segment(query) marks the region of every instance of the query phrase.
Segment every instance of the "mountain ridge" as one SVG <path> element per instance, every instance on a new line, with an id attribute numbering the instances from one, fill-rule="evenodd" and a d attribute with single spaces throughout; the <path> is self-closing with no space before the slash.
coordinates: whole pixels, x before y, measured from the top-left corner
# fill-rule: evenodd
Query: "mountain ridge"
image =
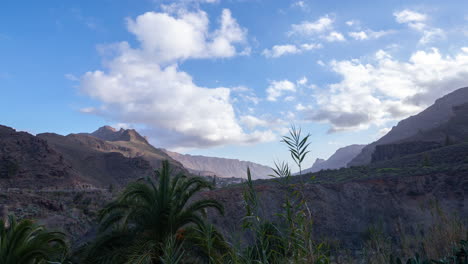
<path id="1" fill-rule="evenodd" d="M 316 172 L 321 170 L 330 169 L 337 169 L 342 168 L 347 166 L 348 162 L 350 162 L 354 157 L 360 153 L 360 151 L 367 145 L 354 144 L 347 146 L 343 147 L 336 150 L 335 153 L 326 160 L 324 159 L 317 158 L 312 167 L 304 170 L 303 173 L 309 173 Z"/>
<path id="2" fill-rule="evenodd" d="M 216 157 L 210 157 L 199 155 L 182 154 L 168 150 L 164 150 L 167 154 L 184 165 L 184 167 L 190 170 L 194 173 L 198 172 L 206 176 L 211 176 L 215 175 L 218 177 L 228 178 L 232 177 L 237 178 L 247 178 L 247 167 L 249 168 L 253 179 L 264 179 L 269 178 L 269 176 L 273 172 L 271 167 L 249 161 L 245 161 L 237 159 L 232 159 Z"/>
<path id="3" fill-rule="evenodd" d="M 468 102 L 468 87 L 464 87 L 456 90 L 438 99 L 430 106 L 421 112 L 417 114 L 400 121 L 397 125 L 392 128 L 386 135 L 364 147 L 360 153 L 348 163 L 348 166 L 356 166 L 365 165 L 371 163 L 373 153 L 377 145 L 380 145 L 392 143 L 411 137 L 417 134 L 418 132 L 432 129 L 441 125 L 451 118 L 454 115 L 453 108 L 455 106 L 461 105 Z"/>

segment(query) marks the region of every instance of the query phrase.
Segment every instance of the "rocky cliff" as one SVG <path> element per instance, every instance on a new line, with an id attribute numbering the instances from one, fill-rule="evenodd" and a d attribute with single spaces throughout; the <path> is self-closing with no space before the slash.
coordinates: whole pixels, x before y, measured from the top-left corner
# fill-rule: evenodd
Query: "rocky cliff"
<path id="1" fill-rule="evenodd" d="M 419 133 L 436 128 L 446 123 L 450 118 L 454 116 L 454 107 L 468 102 L 468 86 L 457 90 L 435 101 L 435 103 L 422 112 L 416 115 L 401 121 L 384 136 L 378 140 L 366 146 L 352 161 L 347 164 L 350 166 L 355 166 L 368 164 L 371 162 L 372 156 L 376 146 L 393 143 L 415 136 Z"/>
<path id="2" fill-rule="evenodd" d="M 62 154 L 49 145 L 47 141 L 25 132 L 20 132 L 8 127 L 0 126 L 0 188 L 23 188 L 30 187 L 39 188 L 72 186 L 77 186 L 81 184 L 82 180 Z"/>

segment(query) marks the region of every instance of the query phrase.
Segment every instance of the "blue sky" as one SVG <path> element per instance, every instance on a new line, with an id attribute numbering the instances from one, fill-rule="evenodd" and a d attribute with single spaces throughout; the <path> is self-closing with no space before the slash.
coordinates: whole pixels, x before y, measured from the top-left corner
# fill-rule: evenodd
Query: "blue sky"
<path id="1" fill-rule="evenodd" d="M 338 148 L 351 144 L 372 142 L 402 119 L 419 112 L 441 96 L 468 84 L 468 1 L 335 1 L 189 0 L 173 1 L 127 0 L 71 1 L 65 0 L 35 1 L 5 0 L 0 5 L 0 124 L 33 133 L 52 132 L 63 134 L 92 131 L 105 124 L 136 128 L 149 137 L 154 145 L 186 153 L 243 159 L 270 165 L 276 160 L 288 160 L 287 148 L 278 141 L 292 122 L 311 134 L 312 151 L 306 162 L 306 168 L 318 157 L 326 158 Z"/>

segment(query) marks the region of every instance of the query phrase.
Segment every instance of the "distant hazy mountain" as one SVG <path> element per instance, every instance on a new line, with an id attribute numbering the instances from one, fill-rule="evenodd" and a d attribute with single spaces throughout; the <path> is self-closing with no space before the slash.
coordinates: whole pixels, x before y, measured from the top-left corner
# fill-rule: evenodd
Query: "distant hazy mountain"
<path id="1" fill-rule="evenodd" d="M 454 116 L 454 112 L 453 107 L 456 106 L 461 105 L 468 102 L 468 86 L 457 90 L 435 101 L 433 105 L 429 107 L 425 110 L 418 114 L 410 117 L 401 121 L 389 132 L 384 136 L 378 140 L 366 146 L 348 165 L 351 166 L 355 166 L 369 164 L 372 159 L 372 155 L 377 145 L 383 145 L 397 142 L 404 139 L 409 138 L 425 131 L 433 129 L 442 125 L 447 122 L 450 118 Z"/>
<path id="2" fill-rule="evenodd" d="M 249 166 L 251 173 L 253 179 L 261 179 L 270 178 L 268 175 L 272 174 L 272 168 L 248 161 L 242 161 L 235 159 L 231 159 L 212 157 L 198 156 L 178 153 L 165 150 L 168 155 L 179 162 L 193 173 L 208 176 L 216 175 L 218 177 L 225 177 L 246 178 L 247 176 L 246 171 Z"/>
<path id="3" fill-rule="evenodd" d="M 359 145 L 355 144 L 338 149 L 328 160 L 321 159 L 317 159 L 311 168 L 304 170 L 303 173 L 315 172 L 326 169 L 337 169 L 341 168 L 346 167 L 348 162 L 358 155 L 365 146 L 366 145 Z"/>

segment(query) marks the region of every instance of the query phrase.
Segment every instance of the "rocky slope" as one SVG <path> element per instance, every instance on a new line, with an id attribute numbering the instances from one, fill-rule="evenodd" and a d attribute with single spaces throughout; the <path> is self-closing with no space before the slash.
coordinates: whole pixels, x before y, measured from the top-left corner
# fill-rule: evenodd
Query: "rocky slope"
<path id="1" fill-rule="evenodd" d="M 11 128 L 4 126 L 0 126 L 0 188 L 31 188 L 63 187 L 65 186 L 76 187 L 81 184 L 82 180 L 79 175 L 73 168 L 71 164 L 64 158 L 62 154 L 49 145 L 47 141 L 25 132 L 18 132 Z"/>
<path id="2" fill-rule="evenodd" d="M 408 155 L 422 152 L 442 147 L 444 146 L 456 144 L 468 141 L 468 103 L 467 103 L 453 107 L 453 116 L 443 124 L 427 131 L 420 131 L 415 135 L 391 144 L 377 145 L 372 157 L 372 162 L 375 162 L 392 159 Z"/>
<path id="3" fill-rule="evenodd" d="M 379 145 L 394 143 L 407 138 L 413 137 L 419 133 L 433 129 L 442 125 L 454 115 L 453 107 L 456 106 L 461 105 L 468 102 L 468 86 L 457 90 L 439 99 L 431 106 L 422 112 L 416 115 L 401 121 L 389 132 L 384 136 L 378 140 L 366 146 L 352 161 L 347 164 L 350 166 L 355 166 L 368 164 L 371 162 L 372 156 L 376 146 Z"/>
<path id="4" fill-rule="evenodd" d="M 468 206 L 466 202 L 468 198 L 468 158 L 468 143 L 462 143 L 381 163 L 376 163 L 371 167 L 344 168 L 337 170 L 326 170 L 314 173 L 315 178 L 311 179 L 310 174 L 302 177 L 305 182 L 304 193 L 313 215 L 315 238 L 339 243 L 345 249 L 360 250 L 370 227 L 381 226 L 384 233 L 396 239 L 398 227 L 410 233 L 416 232 L 432 223 L 436 222 L 437 214 L 433 214 L 436 209 L 448 216 L 457 215 L 468 224 Z M 226 217 L 213 216 L 216 222 L 231 234 L 240 230 L 239 224 L 246 212 L 241 201 L 245 186 L 234 186 L 217 190 L 204 195 L 221 200 L 226 207 Z M 276 183 L 271 181 L 257 181 L 255 186 L 262 205 L 261 211 L 264 219 L 275 219 L 286 196 L 291 197 L 291 191 L 287 192 Z M 428 155 L 433 158 L 430 166 L 422 166 L 423 158 Z M 292 184 L 301 184 L 299 177 L 294 177 Z"/>
<path id="5" fill-rule="evenodd" d="M 235 159 L 230 159 L 213 157 L 199 156 L 178 153 L 165 150 L 166 153 L 174 159 L 182 163 L 184 167 L 188 169 L 193 173 L 197 175 L 211 176 L 216 175 L 217 177 L 228 178 L 232 177 L 237 178 L 247 178 L 246 171 L 249 166 L 251 173 L 253 179 L 263 179 L 272 178 L 267 175 L 274 173 L 270 167 L 247 161 L 242 161 Z"/>
<path id="6" fill-rule="evenodd" d="M 341 168 L 346 167 L 349 162 L 361 152 L 365 145 L 354 144 L 354 145 L 347 146 L 339 149 L 327 160 L 319 159 L 316 160 L 312 167 L 303 171 L 305 173 L 309 173 L 327 169 L 337 169 Z"/>
<path id="7" fill-rule="evenodd" d="M 172 159 L 168 155 L 149 144 L 145 138 L 140 135 L 134 130 L 122 130 L 117 131 L 110 127 L 103 127 L 90 134 L 83 133 L 64 136 L 51 133 L 38 134 L 37 137 L 47 141 L 54 149 L 61 153 L 67 162 L 72 165 L 81 177 L 94 186 L 102 188 L 111 185 L 122 187 L 132 180 L 152 175 L 154 170 L 160 168 L 163 160 L 169 160 L 174 169 L 180 171 L 185 171 L 180 163 Z"/>

